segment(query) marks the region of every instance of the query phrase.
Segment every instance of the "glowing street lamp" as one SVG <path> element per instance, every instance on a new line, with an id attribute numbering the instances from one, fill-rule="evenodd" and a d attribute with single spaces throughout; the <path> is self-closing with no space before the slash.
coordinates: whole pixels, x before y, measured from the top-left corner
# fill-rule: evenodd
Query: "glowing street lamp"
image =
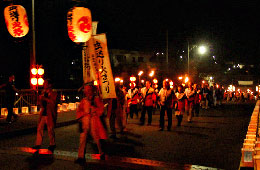
<path id="1" fill-rule="evenodd" d="M 205 54 L 207 52 L 207 48 L 204 46 L 200 46 L 198 49 L 199 54 Z"/>
<path id="2" fill-rule="evenodd" d="M 207 50 L 206 46 L 199 46 L 198 49 L 199 54 L 204 54 L 208 51 Z M 188 43 L 188 75 L 189 73 L 189 62 L 190 52 L 189 41 Z"/>
<path id="3" fill-rule="evenodd" d="M 33 68 L 31 70 L 31 84 L 33 88 L 33 89 L 37 89 L 38 91 L 38 86 L 42 86 L 44 83 L 43 74 L 44 76 L 44 70 L 41 66 L 35 65 L 37 66 L 33 66 Z"/>

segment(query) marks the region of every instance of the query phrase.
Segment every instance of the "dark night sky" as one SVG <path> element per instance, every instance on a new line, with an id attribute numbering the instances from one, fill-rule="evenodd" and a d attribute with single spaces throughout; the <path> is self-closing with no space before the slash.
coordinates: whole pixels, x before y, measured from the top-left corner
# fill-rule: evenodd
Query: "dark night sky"
<path id="1" fill-rule="evenodd" d="M 92 12 L 93 21 L 99 21 L 98 29 L 98 33 L 107 33 L 108 41 L 108 48 L 119 48 L 152 51 L 159 50 L 164 51 L 166 44 L 166 30 L 168 30 L 170 55 L 174 56 L 176 51 L 186 47 L 188 38 L 191 43 L 206 42 L 212 46 L 224 59 L 252 63 L 259 62 L 260 45 L 259 26 L 259 19 L 256 17 L 260 10 L 257 1 L 233 1 L 211 0 L 152 0 L 148 1 L 136 0 L 115 0 L 111 1 L 105 0 L 87 0 L 87 6 Z M 66 65 L 70 63 L 72 59 L 81 55 L 77 46 L 67 37 L 66 20 L 66 16 L 67 10 L 75 4 L 70 0 L 61 0 L 45 1 L 35 0 L 36 6 L 36 44 L 37 52 L 36 57 L 37 63 L 44 65 L 46 69 L 51 70 L 49 74 L 56 74 L 56 77 L 64 72 Z M 4 21 L 3 11 L 0 17 L 0 47 L 1 51 L 0 74 L 1 76 L 11 69 L 14 69 L 16 73 L 28 74 L 29 52 L 29 35 L 24 38 L 17 40 L 11 37 L 7 31 Z M 30 13 L 31 9 L 29 0 L 20 0 L 21 4 L 26 8 L 28 14 L 29 20 L 31 20 Z M 2 12 L 6 4 L 6 2 L 0 3 Z M 20 68 L 18 72 L 16 68 Z"/>

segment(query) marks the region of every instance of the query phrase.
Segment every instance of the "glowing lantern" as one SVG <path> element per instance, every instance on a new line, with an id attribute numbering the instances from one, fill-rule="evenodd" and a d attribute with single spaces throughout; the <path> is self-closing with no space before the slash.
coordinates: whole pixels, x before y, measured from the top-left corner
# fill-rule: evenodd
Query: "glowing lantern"
<path id="1" fill-rule="evenodd" d="M 31 71 L 32 75 L 37 75 L 38 71 L 36 68 L 32 68 Z"/>
<path id="2" fill-rule="evenodd" d="M 44 73 L 44 69 L 43 68 L 39 68 L 38 70 L 38 74 L 41 75 L 45 74 Z"/>
<path id="3" fill-rule="evenodd" d="M 31 78 L 31 84 L 35 86 L 37 85 L 37 78 Z"/>
<path id="4" fill-rule="evenodd" d="M 136 81 L 136 77 L 132 76 L 130 78 L 131 83 L 132 82 Z"/>
<path id="5" fill-rule="evenodd" d="M 189 79 L 187 76 L 185 79 L 185 83 L 186 83 L 190 80 Z"/>
<path id="6" fill-rule="evenodd" d="M 158 80 L 157 79 L 153 79 L 153 83 L 156 84 L 158 83 Z"/>
<path id="7" fill-rule="evenodd" d="M 43 78 L 39 78 L 38 81 L 38 85 L 40 85 L 40 86 L 44 84 L 44 79 Z"/>
<path id="8" fill-rule="evenodd" d="M 121 79 L 118 77 L 116 77 L 115 80 L 115 82 L 119 82 Z"/>
<path id="9" fill-rule="evenodd" d="M 7 6 L 4 10 L 5 22 L 8 30 L 10 34 L 14 37 L 21 37 L 25 36 L 28 32 L 29 30 L 29 26 L 26 11 L 24 7 L 20 5 L 10 5 L 12 6 Z"/>
<path id="10" fill-rule="evenodd" d="M 91 13 L 89 9 L 84 7 L 74 7 L 70 9 L 67 14 L 67 25 L 69 38 L 74 42 L 86 42 L 90 39 L 92 32 L 92 20 Z"/>
<path id="11" fill-rule="evenodd" d="M 97 86 L 98 85 L 98 81 L 94 81 L 94 85 Z"/>

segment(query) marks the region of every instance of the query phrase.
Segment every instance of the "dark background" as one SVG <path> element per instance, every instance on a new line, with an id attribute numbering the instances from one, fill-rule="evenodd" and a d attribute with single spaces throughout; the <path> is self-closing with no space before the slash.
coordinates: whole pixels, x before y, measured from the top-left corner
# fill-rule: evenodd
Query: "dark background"
<path id="1" fill-rule="evenodd" d="M 190 44 L 207 43 L 216 56 L 221 62 L 232 61 L 258 65 L 260 49 L 259 46 L 259 19 L 256 17 L 259 12 L 259 6 L 257 1 L 235 1 L 181 0 L 174 1 L 170 0 L 151 1 L 145 1 L 127 0 L 123 1 L 115 0 L 111 1 L 103 0 L 88 0 L 83 4 L 90 9 L 92 13 L 92 21 L 99 21 L 97 33 L 106 33 L 108 40 L 108 48 L 148 51 L 153 52 L 165 52 L 166 48 L 166 33 L 168 30 L 169 53 L 169 57 L 175 58 L 179 57 L 179 52 L 187 48 L 187 40 L 189 40 Z M 36 48 L 36 60 L 37 64 L 42 64 L 46 72 L 45 76 L 54 80 L 57 88 L 76 88 L 81 82 L 82 76 L 78 66 L 81 65 L 81 47 L 70 40 L 67 33 L 67 20 L 66 16 L 68 9 L 77 4 L 77 2 L 69 0 L 59 0 L 45 1 L 35 0 Z M 3 12 L 5 7 L 8 5 L 9 1 L 1 1 L 0 6 L 2 12 L 0 16 L 0 82 L 4 81 L 8 73 L 12 72 L 16 74 L 16 83 L 19 88 L 29 88 L 29 70 L 31 42 L 31 27 L 28 35 L 22 38 L 14 38 L 9 34 L 5 25 Z M 26 8 L 30 26 L 32 25 L 31 4 L 31 0 L 20 0 L 13 3 L 20 4 Z M 77 73 L 78 79 L 70 79 L 71 73 Z"/>

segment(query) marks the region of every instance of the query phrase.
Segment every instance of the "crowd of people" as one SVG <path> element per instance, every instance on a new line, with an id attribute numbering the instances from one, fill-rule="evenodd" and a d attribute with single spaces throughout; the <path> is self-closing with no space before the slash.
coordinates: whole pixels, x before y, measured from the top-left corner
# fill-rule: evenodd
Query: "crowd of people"
<path id="1" fill-rule="evenodd" d="M 172 127 L 173 118 L 175 115 L 177 122 L 177 126 L 181 126 L 184 116 L 187 115 L 187 122 L 192 123 L 193 117 L 200 115 L 200 109 L 207 109 L 211 107 L 217 107 L 217 105 L 221 105 L 224 99 L 229 97 L 222 87 L 215 84 L 209 87 L 207 83 L 197 84 L 189 82 L 184 86 L 183 84 L 171 86 L 169 80 L 164 80 L 162 84 L 162 88 L 158 89 L 155 85 L 148 81 L 147 80 L 143 86 L 138 87 L 132 82 L 129 89 L 119 84 L 115 83 L 116 98 L 110 99 L 103 99 L 100 95 L 98 87 L 91 82 L 84 85 L 84 94 L 85 96 L 81 101 L 76 112 L 76 117 L 78 121 L 80 134 L 79 139 L 78 159 L 74 162 L 81 164 L 85 162 L 85 157 L 87 138 L 90 134 L 97 145 L 100 155 L 100 159 L 105 159 L 105 152 L 104 148 L 105 140 L 109 138 L 113 139 L 117 139 L 119 134 L 124 137 L 124 130 L 130 119 L 139 119 L 140 126 L 144 126 L 146 122 L 146 113 L 148 118 L 146 126 L 151 126 L 152 124 L 154 112 L 159 110 L 160 115 L 158 131 L 164 131 L 165 127 L 165 115 L 167 115 L 167 131 L 171 131 Z M 54 127 L 57 119 L 57 92 L 53 91 L 51 80 L 45 80 L 44 87 L 42 92 L 39 97 L 40 113 L 35 144 L 34 149 L 40 149 L 42 143 L 44 126 L 47 125 L 49 140 L 50 143 L 48 149 L 53 152 L 56 147 Z M 17 90 L 12 84 L 15 76 L 11 75 L 8 83 L 1 85 L 1 88 L 5 88 L 10 91 L 10 96 L 14 96 L 14 92 Z M 7 120 L 9 123 L 14 115 L 11 109 L 14 105 L 10 105 L 8 112 Z M 105 117 L 109 120 L 109 131 L 106 124 Z M 10 98 L 9 103 L 13 103 Z M 110 131 L 110 137 L 108 134 Z M 119 130 L 116 129 L 117 126 Z"/>
<path id="2" fill-rule="evenodd" d="M 144 126 L 146 121 L 146 113 L 148 118 L 146 126 L 151 126 L 153 120 L 154 110 L 160 110 L 160 118 L 158 130 L 163 132 L 165 128 L 165 115 L 167 115 L 168 122 L 167 125 L 167 130 L 171 131 L 173 119 L 173 115 L 175 115 L 177 120 L 177 126 L 181 126 L 184 114 L 187 114 L 187 122 L 192 123 L 193 116 L 199 116 L 200 107 L 207 109 L 210 107 L 215 107 L 222 104 L 224 92 L 222 87 L 217 88 L 215 84 L 209 88 L 207 84 L 197 85 L 199 84 L 188 83 L 186 88 L 182 85 L 180 85 L 171 87 L 169 81 L 165 80 L 164 79 L 162 88 L 160 90 L 154 87 L 150 81 L 146 81 L 144 87 L 137 88 L 135 83 L 131 83 L 129 89 L 119 84 L 115 85 L 117 98 L 111 99 L 106 99 L 102 100 L 98 93 L 98 89 L 92 85 L 86 85 L 84 89 L 85 98 L 82 99 L 76 113 L 79 123 L 81 131 L 80 132 L 80 141 L 77 163 L 81 163 L 85 162 L 84 152 L 85 152 L 86 139 L 89 132 L 97 144 L 101 159 L 105 159 L 105 154 L 102 145 L 107 138 L 117 139 L 117 135 L 119 134 L 124 136 L 124 130 L 128 121 L 135 118 L 140 120 L 140 126 Z M 109 121 L 109 126 L 110 130 L 106 129 L 106 124 L 104 120 L 102 122 L 104 113 L 108 113 L 105 115 Z M 109 130 L 110 132 L 110 136 L 106 135 Z M 116 123 L 119 130 L 116 130 Z"/>

